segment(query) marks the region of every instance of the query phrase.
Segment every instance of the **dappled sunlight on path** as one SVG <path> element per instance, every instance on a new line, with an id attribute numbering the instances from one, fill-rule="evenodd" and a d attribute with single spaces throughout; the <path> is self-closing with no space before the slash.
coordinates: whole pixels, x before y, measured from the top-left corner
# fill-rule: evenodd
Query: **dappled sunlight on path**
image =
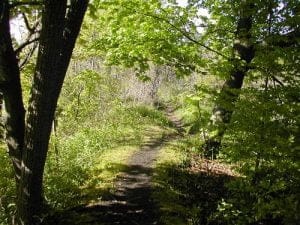
<path id="1" fill-rule="evenodd" d="M 152 191 L 152 186 L 151 182 L 152 178 L 153 170 L 158 154 L 163 145 L 170 141 L 174 140 L 179 137 L 182 130 L 180 127 L 180 122 L 175 117 L 171 117 L 171 111 L 167 111 L 168 116 L 176 130 L 168 131 L 165 135 L 165 132 L 159 131 L 154 128 L 149 128 L 147 132 L 147 138 L 139 151 L 137 151 L 130 157 L 128 161 L 121 165 L 110 165 L 113 167 L 123 168 L 121 172 L 117 177 L 114 183 L 114 193 L 102 195 L 100 200 L 96 201 L 84 206 L 79 206 L 55 215 L 46 219 L 45 224 L 66 225 L 86 224 L 103 225 L 121 224 L 126 225 L 150 225 L 159 224 L 158 220 L 159 218 L 157 206 L 156 206 L 151 197 Z"/>

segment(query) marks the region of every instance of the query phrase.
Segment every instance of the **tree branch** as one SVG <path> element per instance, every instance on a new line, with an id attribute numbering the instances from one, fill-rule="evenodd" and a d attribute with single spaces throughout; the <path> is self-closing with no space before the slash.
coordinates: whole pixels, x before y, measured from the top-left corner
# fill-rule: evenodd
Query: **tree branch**
<path id="1" fill-rule="evenodd" d="M 168 19 L 160 17 L 156 15 L 148 13 L 144 13 L 133 10 L 133 12 L 149 17 L 151 17 L 155 19 L 160 20 L 166 23 L 174 29 L 179 32 L 186 38 L 190 41 L 212 52 L 213 52 L 218 55 L 223 57 L 224 58 L 228 60 L 231 58 L 218 51 L 213 49 L 208 46 L 207 46 L 191 37 L 187 32 L 181 29 L 169 21 Z M 127 8 L 131 10 L 133 9 Z M 183 23 L 183 21 L 180 22 Z"/>
<path id="2" fill-rule="evenodd" d="M 37 18 L 32 27 L 30 27 L 30 24 L 28 19 L 25 13 L 22 13 L 23 18 L 24 20 L 24 24 L 25 22 L 26 27 L 30 33 L 31 34 L 33 34 L 36 30 L 38 26 L 40 23 L 40 18 Z"/>
<path id="3" fill-rule="evenodd" d="M 24 12 L 23 14 L 22 12 L 23 19 L 27 29 L 28 29 L 29 33 L 25 41 L 16 48 L 18 49 L 15 49 L 15 54 L 17 55 L 27 46 L 34 42 L 38 41 L 39 39 L 39 37 L 34 37 L 36 38 L 31 39 L 34 34 L 38 33 L 37 28 L 40 22 L 40 21 L 39 17 L 35 22 L 31 28 L 30 25 L 30 24 L 28 19 Z"/>
<path id="4" fill-rule="evenodd" d="M 281 85 L 280 86 L 284 87 L 284 83 L 282 82 L 274 76 L 271 76 L 272 80 L 277 83 Z"/>
<path id="5" fill-rule="evenodd" d="M 20 71 L 22 71 L 24 67 L 28 62 L 33 54 L 38 45 L 36 42 L 35 42 L 33 47 L 32 47 L 30 51 L 27 55 L 25 59 L 24 59 L 22 63 L 19 64 Z"/>
<path id="6" fill-rule="evenodd" d="M 39 40 L 39 37 L 37 37 L 31 40 L 29 40 L 23 43 L 15 50 L 15 54 L 17 55 L 18 54 L 27 46 Z"/>
<path id="7" fill-rule="evenodd" d="M 43 5 L 43 2 L 41 1 L 23 1 L 19 2 L 15 2 L 9 5 L 9 8 L 13 8 L 24 5 L 37 6 Z"/>
<path id="8" fill-rule="evenodd" d="M 25 13 L 23 11 L 22 13 L 22 17 L 23 15 L 24 22 L 26 26 L 26 27 L 30 33 L 33 33 L 34 32 L 37 25 L 36 23 L 33 27 L 30 27 L 30 24 L 28 19 Z"/>
<path id="9" fill-rule="evenodd" d="M 150 14 L 145 14 L 145 16 L 149 16 L 163 21 L 172 27 L 179 32 L 186 38 L 192 42 L 212 52 L 213 52 L 218 55 L 223 57 L 224 58 L 229 60 L 230 58 L 227 56 L 207 46 L 191 37 L 186 31 L 184 31 L 173 24 L 167 20 L 168 19 L 163 18 Z"/>

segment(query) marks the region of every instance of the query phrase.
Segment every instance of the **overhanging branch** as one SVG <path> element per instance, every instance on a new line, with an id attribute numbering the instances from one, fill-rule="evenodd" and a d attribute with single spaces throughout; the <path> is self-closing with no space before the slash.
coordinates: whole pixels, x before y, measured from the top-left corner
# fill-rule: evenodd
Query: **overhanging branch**
<path id="1" fill-rule="evenodd" d="M 174 29 L 179 32 L 186 38 L 190 41 L 197 45 L 198 45 L 218 55 L 223 57 L 224 58 L 228 60 L 231 58 L 218 51 L 213 49 L 198 41 L 192 37 L 185 31 L 178 27 L 172 23 L 167 19 L 162 17 L 160 17 L 156 15 L 148 13 L 144 13 L 133 10 L 133 12 L 149 17 L 151 17 L 158 20 L 162 21 L 166 23 Z M 131 8 L 130 10 L 132 10 Z"/>

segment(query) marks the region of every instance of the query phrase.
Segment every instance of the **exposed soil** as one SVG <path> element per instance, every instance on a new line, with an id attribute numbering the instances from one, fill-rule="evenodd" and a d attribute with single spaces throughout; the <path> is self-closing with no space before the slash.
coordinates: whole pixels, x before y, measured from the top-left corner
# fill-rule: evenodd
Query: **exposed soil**
<path id="1" fill-rule="evenodd" d="M 183 130 L 180 121 L 172 114 L 172 110 L 168 108 L 166 110 L 168 118 L 177 130 L 172 133 L 159 138 L 151 138 L 142 146 L 140 150 L 133 155 L 126 164 L 125 169 L 118 176 L 115 182 L 115 193 L 106 197 L 97 203 L 91 205 L 78 207 L 56 215 L 46 219 L 45 224 L 66 225 L 88 224 L 93 225 L 111 225 L 115 224 L 128 225 L 150 225 L 159 224 L 158 221 L 159 216 L 157 208 L 151 197 L 152 187 L 151 183 L 153 168 L 156 159 L 160 150 L 164 144 L 179 137 Z"/>

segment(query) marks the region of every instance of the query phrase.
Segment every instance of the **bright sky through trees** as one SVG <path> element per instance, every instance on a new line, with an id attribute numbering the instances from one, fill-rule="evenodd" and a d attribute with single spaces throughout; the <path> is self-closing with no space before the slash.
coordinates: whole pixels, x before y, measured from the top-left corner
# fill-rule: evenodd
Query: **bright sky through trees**
<path id="1" fill-rule="evenodd" d="M 11 33 L 18 43 L 21 43 L 21 41 L 25 34 L 25 37 L 27 32 L 26 30 L 24 22 L 21 15 L 19 15 L 19 16 L 12 19 L 11 20 L 10 22 L 11 26 Z M 187 0 L 177 0 L 178 4 L 183 7 L 187 6 L 188 2 Z M 202 8 L 200 9 L 199 10 L 199 15 L 207 16 L 209 15 L 207 10 Z M 199 30 L 197 31 L 202 32 L 203 29 L 202 28 L 198 28 Z M 195 21 L 196 24 L 202 22 L 200 21 Z"/>
<path id="2" fill-rule="evenodd" d="M 177 0 L 178 4 L 182 6 L 186 6 L 188 3 L 188 1 L 186 0 Z"/>
<path id="3" fill-rule="evenodd" d="M 25 26 L 24 22 L 21 15 L 18 15 L 18 16 L 10 20 L 10 31 L 12 35 L 16 40 L 19 43 L 21 43 L 22 39 L 27 32 Z"/>

